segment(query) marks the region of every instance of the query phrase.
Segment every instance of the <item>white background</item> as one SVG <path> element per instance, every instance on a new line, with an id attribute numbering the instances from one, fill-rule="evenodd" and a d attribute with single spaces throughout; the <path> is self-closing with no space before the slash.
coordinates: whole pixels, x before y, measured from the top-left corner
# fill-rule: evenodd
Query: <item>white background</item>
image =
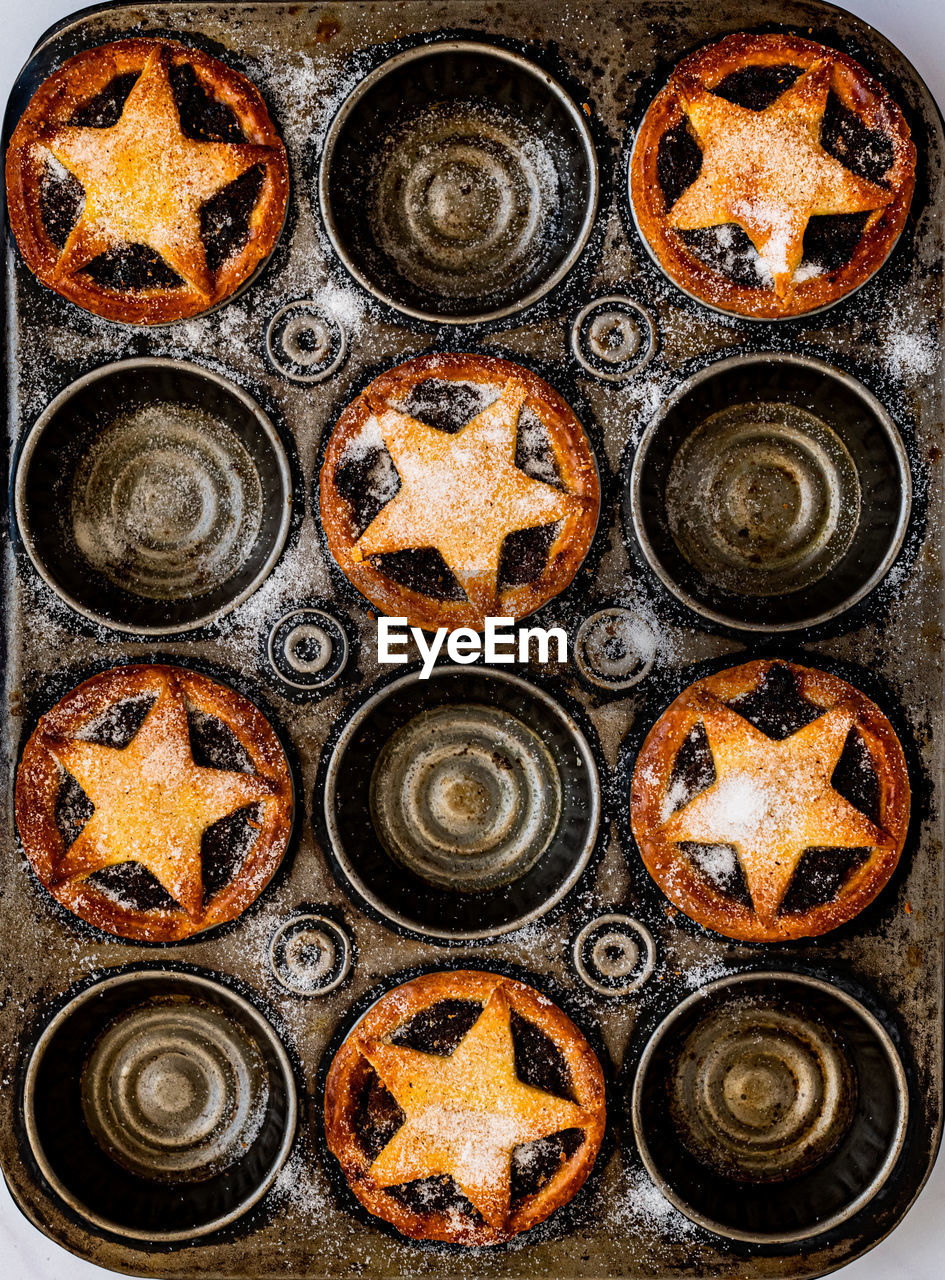
<path id="1" fill-rule="evenodd" d="M 865 1257 L 843 1269 L 843 1280 L 940 1280 L 945 1272 L 945 1158 L 941 1159 L 915 1206 L 891 1236 Z M 938 102 L 945 107 L 945 8 L 940 0 L 848 0 L 847 8 L 872 23 L 904 51 L 931 88 Z M 102 1280 L 111 1273 L 74 1258 L 46 1239 L 18 1213 L 0 1179 L 0 1275 L 5 1280 Z M 77 9 L 75 0 L 0 0 L 4 34 L 0 47 L 0 101 L 4 101 L 19 70 L 37 40 L 49 25 Z"/>

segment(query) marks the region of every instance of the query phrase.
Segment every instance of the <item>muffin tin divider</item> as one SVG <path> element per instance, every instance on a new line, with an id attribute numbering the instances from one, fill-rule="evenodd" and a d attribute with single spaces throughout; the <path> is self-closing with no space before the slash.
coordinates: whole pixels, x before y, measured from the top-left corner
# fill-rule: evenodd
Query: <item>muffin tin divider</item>
<path id="1" fill-rule="evenodd" d="M 260 405 L 289 449 L 296 498 L 286 548 L 268 580 L 224 619 L 185 635 L 133 639 L 74 614 L 35 574 L 4 506 L 3 586 L 6 787 L 0 846 L 0 941 L 6 974 L 0 1017 L 0 1163 L 14 1199 L 29 1219 L 65 1248 L 119 1271 L 159 1277 L 411 1277 L 679 1278 L 697 1272 L 732 1278 L 820 1276 L 865 1251 L 899 1222 L 932 1167 L 941 1128 L 943 1056 L 943 660 L 942 513 L 945 447 L 940 377 L 945 140 L 938 110 L 912 68 L 886 40 L 840 9 L 804 0 L 640 1 L 500 0 L 486 11 L 463 0 L 345 0 L 331 5 L 275 3 L 115 3 L 77 15 L 40 43 L 13 92 L 5 136 L 39 82 L 68 54 L 131 33 L 174 36 L 227 61 L 258 84 L 289 149 L 292 183 L 288 224 L 270 264 L 240 296 L 210 315 L 149 331 L 100 321 L 39 286 L 9 242 L 3 259 L 9 454 L 15 461 L 31 426 L 57 394 L 91 369 L 139 355 L 191 362 L 233 381 Z M 325 437 L 340 412 L 376 372 L 427 350 L 481 350 L 522 362 L 549 380 L 588 425 L 602 471 L 602 513 L 588 568 L 536 618 L 575 635 L 587 616 L 612 607 L 631 611 L 653 666 L 637 683 L 611 691 L 568 667 L 517 669 L 586 723 L 602 783 L 602 835 L 578 886 L 548 915 L 500 939 L 452 944 L 401 933 L 347 894 L 315 818 L 326 751 L 370 688 L 405 671 L 376 664 L 375 617 L 332 567 L 317 520 L 317 472 Z M 632 225 L 625 184 L 634 128 L 675 62 L 704 41 L 775 22 L 845 49 L 881 78 L 906 111 L 921 160 L 913 216 L 888 263 L 854 298 L 827 312 L 782 324 L 748 324 L 710 312 L 682 296 L 655 268 Z M 648 728 L 680 689 L 708 670 L 772 654 L 826 667 L 859 685 L 890 717 L 906 748 L 913 790 L 914 825 L 894 882 L 856 921 L 821 939 L 776 947 L 731 943 L 672 912 L 643 869 L 624 822 L 633 757 Z M 331 1051 L 370 1000 L 409 974 L 449 967 L 492 969 L 521 977 L 557 1000 L 600 1050 L 610 1082 L 608 1138 L 599 1167 L 571 1207 L 511 1246 L 467 1253 L 420 1248 L 367 1219 L 341 1184 L 320 1132 L 321 1089 Z M 292 860 L 242 919 L 202 938 L 169 947 L 133 945 L 85 929 L 44 894 L 27 870 L 12 821 L 12 787 L 18 753 L 39 716 L 84 676 L 119 662 L 159 659 L 205 669 L 259 702 L 286 740 L 298 778 L 299 835 Z M 483 39 L 522 54 L 560 82 L 590 123 L 602 184 L 590 245 L 564 280 L 522 315 L 453 329 L 401 315 L 361 291 L 334 256 L 317 207 L 320 149 L 339 106 L 363 78 L 396 52 L 439 38 Z M 634 450 L 646 425 L 684 380 L 728 356 L 773 351 L 812 356 L 860 380 L 890 415 L 905 443 L 915 490 L 904 547 L 883 583 L 846 614 L 791 636 L 750 635 L 701 619 L 663 589 L 647 566 L 620 509 Z M 20 1111 L 24 1061 L 41 1028 L 76 983 L 133 965 L 191 967 L 214 974 L 259 1005 L 286 1044 L 300 1087 L 299 1135 L 277 1184 L 248 1215 L 202 1242 L 151 1249 L 91 1230 L 56 1198 L 26 1154 Z M 714 979 L 741 971 L 795 970 L 846 989 L 880 1019 L 901 1052 L 910 1089 L 909 1127 L 901 1163 L 863 1214 L 810 1242 L 747 1248 L 698 1228 L 658 1195 L 634 1149 L 629 1109 L 633 1073 L 649 1032 L 682 999 Z M 285 685 L 266 655 L 271 630 L 295 608 L 328 609 L 348 635 L 349 659 L 341 678 L 304 693 Z M 630 916 L 654 937 L 655 972 L 626 995 L 607 995 L 583 982 L 573 964 L 575 940 L 600 916 Z M 572 328 L 593 301 L 618 295 L 640 307 L 656 350 L 620 381 L 600 379 L 573 355 Z M 352 942 L 352 969 L 323 995 L 295 994 L 273 972 L 270 945 L 278 931 L 305 913 L 335 922 Z M 271 322 L 285 306 L 310 298 L 344 334 L 344 355 L 323 381 L 294 381 L 266 354 Z"/>

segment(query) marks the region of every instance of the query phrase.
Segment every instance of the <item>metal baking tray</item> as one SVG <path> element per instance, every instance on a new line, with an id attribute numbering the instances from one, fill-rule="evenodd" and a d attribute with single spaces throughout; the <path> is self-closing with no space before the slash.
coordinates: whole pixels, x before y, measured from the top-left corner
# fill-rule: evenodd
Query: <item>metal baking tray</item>
<path id="1" fill-rule="evenodd" d="M 0 1010 L 0 1161 L 16 1204 L 54 1242 L 100 1265 L 144 1276 L 345 1276 L 816 1277 L 868 1250 L 901 1220 L 933 1165 L 941 1129 L 943 1050 L 943 595 L 942 586 L 943 404 L 938 368 L 943 308 L 941 249 L 945 219 L 943 123 L 929 93 L 903 55 L 864 23 L 829 5 L 785 0 L 618 1 L 500 0 L 487 6 L 462 0 L 348 0 L 342 3 L 185 3 L 98 6 L 60 24 L 41 41 L 12 91 L 5 136 L 45 74 L 74 51 L 131 33 L 176 35 L 221 56 L 259 84 L 289 147 L 293 184 L 288 225 L 273 260 L 248 290 L 213 315 L 150 330 L 100 322 L 38 285 L 7 238 L 5 276 L 8 434 L 11 459 L 46 404 L 78 377 L 106 363 L 142 354 L 194 362 L 229 378 L 251 394 L 273 419 L 291 457 L 295 500 L 287 548 L 266 583 L 223 620 L 181 637 L 133 638 L 90 622 L 63 605 L 33 570 L 3 508 L 4 776 L 0 942 L 5 975 Z M 498 352 L 539 370 L 574 407 L 593 435 L 603 482 L 602 518 L 588 567 L 538 618 L 573 632 L 588 613 L 613 603 L 629 608 L 654 641 L 652 670 L 634 686 L 608 693 L 582 680 L 572 664 L 516 670 L 563 704 L 590 741 L 604 785 L 601 835 L 585 875 L 553 912 L 509 935 L 443 945 L 392 929 L 339 885 L 320 814 L 323 771 L 334 736 L 371 687 L 404 672 L 376 665 L 376 618 L 332 568 L 315 516 L 319 448 L 340 410 L 377 371 L 426 349 Z M 756 324 L 721 316 L 684 298 L 654 267 L 633 228 L 625 189 L 634 125 L 673 65 L 692 48 L 731 31 L 782 26 L 845 50 L 876 71 L 906 112 L 919 153 L 919 178 L 911 219 L 890 261 L 851 301 L 790 323 Z M 628 832 L 629 766 L 646 730 L 674 694 L 705 670 L 775 654 L 846 673 L 890 714 L 909 755 L 916 818 L 898 873 L 878 901 L 851 924 L 817 940 L 774 947 L 742 945 L 702 931 L 672 911 L 644 873 Z M 453 965 L 520 974 L 564 1005 L 600 1051 L 610 1085 L 609 1139 L 592 1180 L 569 1209 L 511 1245 L 483 1252 L 414 1245 L 366 1218 L 335 1177 L 320 1128 L 320 1092 L 332 1048 L 371 999 L 406 974 Z M 85 675 L 116 663 L 160 658 L 214 672 L 263 706 L 287 742 L 298 781 L 298 839 L 278 878 L 237 924 L 183 945 L 148 948 L 97 935 L 54 906 L 29 874 L 14 831 L 12 789 L 19 750 L 39 715 Z M 600 165 L 601 195 L 594 232 L 576 267 L 548 296 L 521 313 L 465 328 L 410 319 L 371 300 L 336 261 L 318 211 L 319 150 L 340 104 L 361 78 L 399 49 L 458 35 L 519 51 L 556 77 L 588 115 Z M 623 509 L 633 451 L 649 418 L 685 379 L 723 357 L 772 350 L 816 358 L 859 378 L 884 406 L 904 438 L 915 488 L 905 546 L 882 584 L 851 610 L 800 633 L 737 632 L 701 619 L 666 592 L 643 561 Z M 248 1216 L 205 1240 L 150 1249 L 90 1230 L 53 1195 L 26 1154 L 19 1111 L 24 1060 L 39 1031 L 68 993 L 95 976 L 130 965 L 208 970 L 256 1001 L 278 1029 L 295 1067 L 301 1102 L 298 1137 L 278 1182 Z M 649 1030 L 679 1001 L 721 974 L 768 969 L 802 971 L 857 994 L 888 1028 L 904 1059 L 912 1104 L 905 1148 L 893 1175 L 863 1213 L 805 1244 L 740 1245 L 694 1226 L 650 1184 L 633 1142 L 629 1101 L 634 1069 Z M 294 605 L 316 602 L 334 609 L 352 628 L 346 676 L 319 696 L 297 698 L 277 679 L 265 653 L 270 628 Z M 273 979 L 268 946 L 279 924 L 305 905 L 343 923 L 355 942 L 350 978 L 323 998 L 294 997 Z M 571 325 L 592 299 L 628 295 L 652 322 L 657 350 L 645 368 L 622 383 L 597 379 L 572 357 Z M 656 938 L 656 973 L 621 1000 L 594 992 L 574 972 L 572 942 L 585 923 L 615 910 L 642 920 Z M 347 360 L 323 383 L 289 383 L 266 357 L 268 321 L 285 303 L 312 296 L 330 309 L 346 332 Z"/>

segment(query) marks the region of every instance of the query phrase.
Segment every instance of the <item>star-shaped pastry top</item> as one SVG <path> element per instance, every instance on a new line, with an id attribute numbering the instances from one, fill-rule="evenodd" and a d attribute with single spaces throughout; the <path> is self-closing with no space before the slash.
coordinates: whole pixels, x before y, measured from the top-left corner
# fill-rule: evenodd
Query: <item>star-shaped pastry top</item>
<path id="1" fill-rule="evenodd" d="M 450 1056 L 435 1055 L 373 1039 L 363 1039 L 359 1048 L 407 1116 L 404 1123 L 369 1167 L 369 1176 L 378 1187 L 389 1187 L 432 1176 L 450 1175 L 488 1224 L 500 1229 L 509 1225 L 511 1164 L 514 1147 L 566 1129 L 586 1126 L 589 1118 L 577 1104 L 524 1083 L 517 1077 L 508 1000 L 499 986 L 491 994 L 481 1015 Z"/>
<path id="2" fill-rule="evenodd" d="M 766 109 L 758 111 L 734 104 L 704 88 L 687 89 L 680 100 L 702 152 L 702 168 L 697 178 L 672 205 L 666 219 L 676 230 L 693 230 L 733 223 L 743 228 L 772 276 L 776 293 L 782 297 L 790 292 L 794 274 L 802 259 L 804 236 L 810 217 L 879 210 L 893 199 L 892 191 L 857 176 L 824 149 L 820 141 L 821 125 L 830 89 L 831 60 L 820 59 Z"/>
<path id="3" fill-rule="evenodd" d="M 83 211 L 71 232 L 54 271 L 59 279 L 74 274 L 107 250 L 125 244 L 144 244 L 160 255 L 184 281 L 205 298 L 212 296 L 213 286 L 201 234 L 200 209 L 211 197 L 272 153 L 272 148 L 248 143 L 205 142 L 192 139 L 184 134 L 167 70 L 167 51 L 162 46 L 151 52 L 124 105 L 119 121 L 107 128 L 57 126 L 42 134 L 42 143 L 78 180 L 86 192 Z"/>
<path id="4" fill-rule="evenodd" d="M 830 781 L 856 717 L 839 705 L 783 740 L 773 740 L 722 702 L 705 697 L 703 723 L 715 766 L 716 780 L 670 816 L 659 831 L 672 842 L 729 845 L 735 848 L 757 916 L 766 923 L 773 921 L 805 848 L 892 848 L 896 842 L 833 789 Z"/>
<path id="5" fill-rule="evenodd" d="M 473 605 L 485 614 L 495 599 L 502 545 L 511 532 L 552 524 L 584 509 L 580 498 L 527 475 L 515 465 L 518 420 L 528 394 L 523 383 L 511 377 L 496 400 L 456 433 L 439 430 L 385 405 L 377 413 L 380 431 L 400 478 L 401 487 L 361 535 L 352 553 L 357 561 L 376 554 L 436 547 Z"/>
<path id="6" fill-rule="evenodd" d="M 188 915 L 195 917 L 201 912 L 203 897 L 201 842 L 205 830 L 221 818 L 274 794 L 274 783 L 254 775 L 199 766 L 193 761 L 185 703 L 179 692 L 168 679 L 131 742 L 120 749 L 76 738 L 49 740 L 49 747 L 63 769 L 76 778 L 95 810 L 55 869 L 55 884 L 82 879 L 105 867 L 133 861 L 147 868 Z"/>

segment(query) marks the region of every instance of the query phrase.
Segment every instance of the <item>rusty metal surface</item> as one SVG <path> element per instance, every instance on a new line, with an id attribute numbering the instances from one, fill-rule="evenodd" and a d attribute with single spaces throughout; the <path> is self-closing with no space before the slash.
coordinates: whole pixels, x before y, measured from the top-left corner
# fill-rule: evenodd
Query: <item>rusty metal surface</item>
<path id="1" fill-rule="evenodd" d="M 286 139 L 294 172 L 289 224 L 272 263 L 244 294 L 212 316 L 149 331 L 106 324 L 62 301 L 34 281 L 8 240 L 6 251 L 9 445 L 14 458 L 25 433 L 54 395 L 92 367 L 137 353 L 201 362 L 239 383 L 267 409 L 289 447 L 297 495 L 288 548 L 267 584 L 217 626 L 178 640 L 139 643 L 71 614 L 39 579 L 13 537 L 2 548 L 6 639 L 0 946 L 5 972 L 0 1011 L 0 1159 L 14 1198 L 30 1219 L 62 1246 L 111 1269 L 156 1276 L 465 1277 L 816 1276 L 836 1268 L 874 1244 L 899 1221 L 932 1166 L 941 1128 L 943 1007 L 942 690 L 942 396 L 937 365 L 942 320 L 943 134 L 937 109 L 904 57 L 865 24 L 825 5 L 763 0 L 631 4 L 528 0 L 500 3 L 351 1 L 339 4 L 121 4 L 70 20 L 40 47 L 14 91 L 8 130 L 42 76 L 72 51 L 130 32 L 175 33 L 229 60 L 259 83 Z M 397 934 L 352 901 L 335 879 L 319 815 L 326 742 L 379 678 L 403 673 L 375 663 L 375 624 L 365 605 L 331 569 L 318 526 L 313 489 L 321 443 L 340 409 L 377 370 L 430 347 L 498 351 L 539 369 L 571 402 L 592 434 L 605 484 L 601 523 L 588 568 L 537 620 L 575 629 L 588 613 L 615 602 L 628 606 L 656 642 L 653 669 L 636 685 L 611 696 L 580 681 L 574 669 L 520 671 L 562 700 L 588 734 L 604 780 L 604 839 L 581 882 L 555 914 L 496 941 L 449 947 Z M 625 196 L 626 161 L 635 123 L 672 64 L 706 38 L 777 22 L 848 50 L 876 70 L 906 110 L 920 154 L 920 174 L 912 218 L 889 264 L 855 297 L 824 313 L 778 326 L 729 320 L 685 299 L 655 269 L 632 228 Z M 899 872 L 877 903 L 850 925 L 816 941 L 773 948 L 730 943 L 672 914 L 642 869 L 628 833 L 628 765 L 646 730 L 674 693 L 710 666 L 781 653 L 840 671 L 877 699 L 905 740 L 917 814 Z M 370 302 L 335 263 L 317 213 L 318 147 L 341 101 L 362 76 L 400 47 L 447 32 L 507 42 L 550 70 L 589 112 L 604 181 L 597 228 L 586 253 L 562 286 L 518 319 L 458 332 L 405 319 Z M 457 965 L 519 972 L 561 1002 L 596 1043 L 611 1081 L 610 1137 L 592 1181 L 570 1208 L 508 1248 L 467 1253 L 412 1245 L 365 1218 L 334 1174 L 319 1129 L 320 1088 L 330 1049 L 378 990 L 409 970 Z M 826 626 L 773 641 L 706 626 L 667 595 L 641 561 L 623 517 L 628 458 L 649 417 L 682 380 L 711 361 L 741 351 L 788 350 L 817 356 L 860 378 L 891 414 L 905 439 L 917 493 L 906 545 L 886 581 L 859 606 Z M 52 903 L 27 872 L 12 821 L 12 786 L 18 752 L 38 716 L 83 676 L 119 661 L 157 656 L 213 671 L 260 702 L 284 735 L 300 778 L 298 839 L 278 879 L 239 923 L 204 939 L 168 948 L 142 947 L 92 934 Z M 303 1098 L 299 1137 L 285 1171 L 257 1211 L 217 1238 L 156 1253 L 94 1233 L 62 1209 L 24 1155 L 17 1107 L 24 1054 L 65 992 L 100 971 L 130 964 L 195 965 L 247 989 L 275 1022 L 296 1065 Z M 912 1119 L 902 1163 L 872 1205 L 833 1234 L 798 1247 L 746 1249 L 697 1229 L 654 1192 L 634 1151 L 629 1121 L 629 1084 L 645 1035 L 676 1001 L 726 971 L 777 967 L 799 969 L 845 986 L 878 1012 L 901 1046 L 910 1082 Z M 359 639 L 346 678 L 316 700 L 292 700 L 265 661 L 268 628 L 294 604 L 322 601 L 352 620 Z M 351 977 L 324 998 L 291 996 L 271 975 L 267 945 L 280 924 L 303 904 L 345 922 L 357 946 Z M 592 298 L 626 292 L 654 318 L 660 346 L 641 374 L 620 384 L 595 380 L 571 355 L 570 324 Z M 571 966 L 572 939 L 589 920 L 614 910 L 643 920 L 656 938 L 656 974 L 640 989 L 616 1001 L 586 987 Z M 326 299 L 347 332 L 348 361 L 323 384 L 300 386 L 282 379 L 266 358 L 266 325 L 283 304 L 307 295 Z"/>

